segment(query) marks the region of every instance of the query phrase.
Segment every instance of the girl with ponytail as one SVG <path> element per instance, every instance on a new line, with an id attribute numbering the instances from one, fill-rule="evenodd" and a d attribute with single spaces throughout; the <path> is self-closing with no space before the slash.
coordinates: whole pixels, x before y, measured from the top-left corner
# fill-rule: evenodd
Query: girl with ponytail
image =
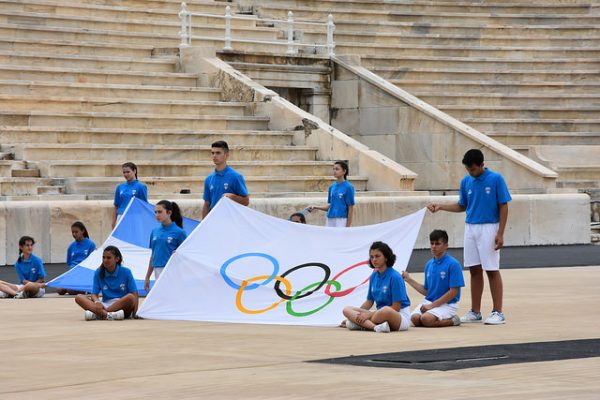
<path id="1" fill-rule="evenodd" d="M 150 278 L 154 270 L 155 280 L 158 279 L 163 269 L 171 256 L 183 241 L 187 238 L 187 234 L 183 229 L 183 220 L 178 204 L 167 200 L 160 200 L 155 207 L 155 216 L 160 225 L 153 230 L 150 236 L 150 246 L 152 253 L 145 279 L 144 288 L 148 292 L 150 288 Z"/>

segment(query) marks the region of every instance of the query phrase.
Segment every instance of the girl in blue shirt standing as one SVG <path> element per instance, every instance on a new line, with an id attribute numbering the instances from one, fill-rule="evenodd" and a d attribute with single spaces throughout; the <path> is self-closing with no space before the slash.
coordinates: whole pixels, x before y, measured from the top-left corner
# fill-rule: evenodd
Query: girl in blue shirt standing
<path id="1" fill-rule="evenodd" d="M 134 317 L 138 306 L 138 296 L 137 287 L 131 270 L 123 265 L 123 258 L 119 249 L 115 246 L 106 246 L 103 252 L 101 266 L 95 271 L 93 280 L 92 293 L 90 297 L 82 294 L 77 295 L 75 299 L 76 303 L 85 310 L 85 320 L 121 320 L 127 317 Z M 102 300 L 98 297 L 102 292 Z"/>
<path id="2" fill-rule="evenodd" d="M 335 161 L 333 168 L 333 175 L 336 181 L 328 188 L 328 205 L 324 206 L 309 206 L 309 212 L 315 209 L 327 212 L 326 226 L 331 227 L 350 227 L 352 223 L 353 213 L 353 208 L 355 203 L 354 198 L 355 189 L 347 180 L 349 169 L 348 164 L 344 161 Z"/>
<path id="3" fill-rule="evenodd" d="M 370 265 L 374 270 L 370 278 L 367 299 L 360 307 L 345 307 L 343 313 L 346 318 L 346 327 L 350 330 L 368 330 L 385 333 L 392 331 L 407 330 L 410 324 L 410 303 L 402 275 L 393 268 L 396 256 L 388 245 L 382 242 L 374 242 L 371 246 L 369 254 L 370 260 Z M 376 307 L 376 311 L 370 311 L 374 303 Z"/>
<path id="4" fill-rule="evenodd" d="M 0 281 L 0 298 L 12 297 L 17 298 L 38 298 L 44 296 L 45 292 L 45 286 L 44 279 L 46 275 L 42 260 L 33 254 L 33 247 L 35 243 L 34 239 L 29 236 L 22 236 L 19 241 L 19 257 L 15 265 L 16 272 L 18 276 L 19 283 L 15 285 L 4 281 Z"/>
<path id="5" fill-rule="evenodd" d="M 148 194 L 147 193 L 147 187 L 142 183 L 137 180 L 137 166 L 131 162 L 127 162 L 122 165 L 122 172 L 126 182 L 120 184 L 116 187 L 114 199 L 114 211 L 112 225 L 113 229 L 124 212 L 132 197 L 136 197 L 143 201 L 147 201 Z"/>
<path id="6" fill-rule="evenodd" d="M 150 237 L 150 247 L 152 252 L 144 284 L 144 289 L 149 292 L 150 286 L 150 278 L 154 270 L 155 280 L 159 278 L 160 274 L 171 256 L 183 241 L 187 238 L 187 234 L 183 229 L 183 219 L 178 205 L 174 202 L 166 200 L 160 200 L 155 207 L 155 216 L 160 225 L 153 230 Z"/>
<path id="7" fill-rule="evenodd" d="M 89 234 L 84 224 L 80 221 L 76 221 L 71 226 L 71 231 L 72 235 L 75 240 L 71 243 L 67 250 L 66 263 L 69 268 L 72 268 L 76 266 L 86 259 L 96 248 L 95 243 L 89 238 Z M 59 295 L 63 295 L 67 294 L 72 295 L 83 293 L 81 291 L 58 288 L 56 290 Z"/>

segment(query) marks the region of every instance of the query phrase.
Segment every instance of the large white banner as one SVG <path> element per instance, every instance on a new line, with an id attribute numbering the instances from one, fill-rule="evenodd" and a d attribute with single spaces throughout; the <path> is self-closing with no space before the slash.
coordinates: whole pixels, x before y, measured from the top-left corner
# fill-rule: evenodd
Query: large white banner
<path id="1" fill-rule="evenodd" d="M 295 223 L 269 216 L 224 198 L 189 236 L 172 257 L 138 312 L 144 318 L 153 319 L 301 325 L 336 325 L 343 319 L 342 308 L 348 305 L 360 305 L 365 300 L 370 276 L 372 271 L 368 264 L 369 247 L 375 241 L 381 240 L 389 244 L 397 256 L 395 268 L 401 272 L 406 268 L 424 216 L 425 209 L 399 219 L 375 225 L 347 228 L 330 228 Z"/>

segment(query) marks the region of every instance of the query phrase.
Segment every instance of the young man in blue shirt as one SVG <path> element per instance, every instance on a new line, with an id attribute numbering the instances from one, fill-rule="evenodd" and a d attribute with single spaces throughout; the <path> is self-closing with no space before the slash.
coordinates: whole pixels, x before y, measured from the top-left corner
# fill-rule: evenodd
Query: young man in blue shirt
<path id="1" fill-rule="evenodd" d="M 420 284 L 410 277 L 409 273 L 404 271 L 402 275 L 405 281 L 422 295 L 426 296 L 421 305 L 417 306 L 411 315 L 411 320 L 414 326 L 436 327 L 459 326 L 461 321 L 457 314 L 461 291 L 464 281 L 460 263 L 447 253 L 448 245 L 448 234 L 442 230 L 433 230 L 430 235 L 430 246 L 433 257 L 425 266 L 425 275 L 424 284 Z"/>
<path id="2" fill-rule="evenodd" d="M 494 325 L 505 323 L 505 317 L 502 311 L 503 301 L 503 284 L 499 269 L 500 250 L 504 244 L 504 234 L 508 216 L 508 204 L 512 199 L 503 176 L 484 167 L 484 155 L 479 149 L 471 149 L 465 153 L 462 162 L 469 174 L 461 180 L 459 202 L 454 204 L 439 204 L 431 203 L 426 206 L 433 213 L 438 211 L 461 212 L 466 211 L 466 218 L 464 242 L 464 265 L 470 269 L 471 281 L 471 310 L 460 319 L 462 323 L 482 322 L 481 307 L 481 300 L 484 286 L 483 269 L 487 274 L 493 302 L 493 310 L 484 323 Z"/>
<path id="3" fill-rule="evenodd" d="M 249 202 L 249 194 L 243 176 L 232 168 L 227 165 L 227 161 L 229 156 L 229 148 L 227 142 L 223 141 L 216 141 L 211 146 L 211 155 L 215 168 L 214 172 L 206 178 L 204 185 L 204 196 L 203 194 L 204 203 L 202 213 L 203 219 L 207 215 L 222 197 L 227 197 L 241 205 L 248 206 Z"/>

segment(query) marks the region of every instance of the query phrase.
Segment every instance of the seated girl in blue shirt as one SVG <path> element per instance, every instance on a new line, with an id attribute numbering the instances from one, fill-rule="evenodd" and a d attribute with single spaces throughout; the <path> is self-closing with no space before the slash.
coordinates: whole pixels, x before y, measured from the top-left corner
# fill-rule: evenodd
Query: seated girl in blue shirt
<path id="1" fill-rule="evenodd" d="M 35 243 L 34 239 L 29 236 L 22 236 L 19 241 L 19 257 L 15 264 L 15 267 L 19 283 L 16 284 L 0 281 L 0 298 L 14 297 L 15 298 L 38 298 L 44 296 L 45 292 L 45 286 L 44 279 L 46 275 L 42 260 L 33 254 L 33 247 Z"/>
<path id="2" fill-rule="evenodd" d="M 144 284 L 144 289 L 149 292 L 150 286 L 150 278 L 154 270 L 155 280 L 159 278 L 160 274 L 166 265 L 170 257 L 187 237 L 186 233 L 183 229 L 183 220 L 178 204 L 167 200 L 160 200 L 155 207 L 155 216 L 160 225 L 152 230 L 150 237 L 150 247 L 152 252 Z"/>
<path id="3" fill-rule="evenodd" d="M 138 306 L 138 294 L 136 284 L 130 269 L 122 265 L 123 259 L 121 252 L 116 246 L 108 246 L 103 250 L 102 265 L 95 271 L 93 280 L 92 293 L 90 297 L 82 294 L 78 294 L 75 299 L 76 303 L 85 310 L 85 320 L 121 320 L 127 317 L 134 317 Z M 98 297 L 102 292 L 102 300 Z"/>
<path id="4" fill-rule="evenodd" d="M 89 234 L 84 224 L 80 221 L 76 221 L 71 226 L 71 231 L 72 235 L 75 240 L 71 243 L 67 250 L 66 263 L 69 268 L 73 268 L 86 259 L 96 248 L 95 243 L 89 239 Z M 56 292 L 60 295 L 70 294 L 69 295 L 83 294 L 84 292 L 69 289 L 57 288 Z"/>
<path id="5" fill-rule="evenodd" d="M 392 331 L 407 330 L 410 324 L 410 303 L 402 275 L 393 268 L 396 258 L 395 254 L 387 244 L 378 241 L 372 244 L 369 253 L 370 265 L 374 270 L 370 278 L 367 299 L 360 307 L 349 306 L 344 308 L 343 313 L 346 318 L 346 327 L 350 330 L 367 330 L 384 333 Z M 375 303 L 376 310 L 370 311 Z"/>

